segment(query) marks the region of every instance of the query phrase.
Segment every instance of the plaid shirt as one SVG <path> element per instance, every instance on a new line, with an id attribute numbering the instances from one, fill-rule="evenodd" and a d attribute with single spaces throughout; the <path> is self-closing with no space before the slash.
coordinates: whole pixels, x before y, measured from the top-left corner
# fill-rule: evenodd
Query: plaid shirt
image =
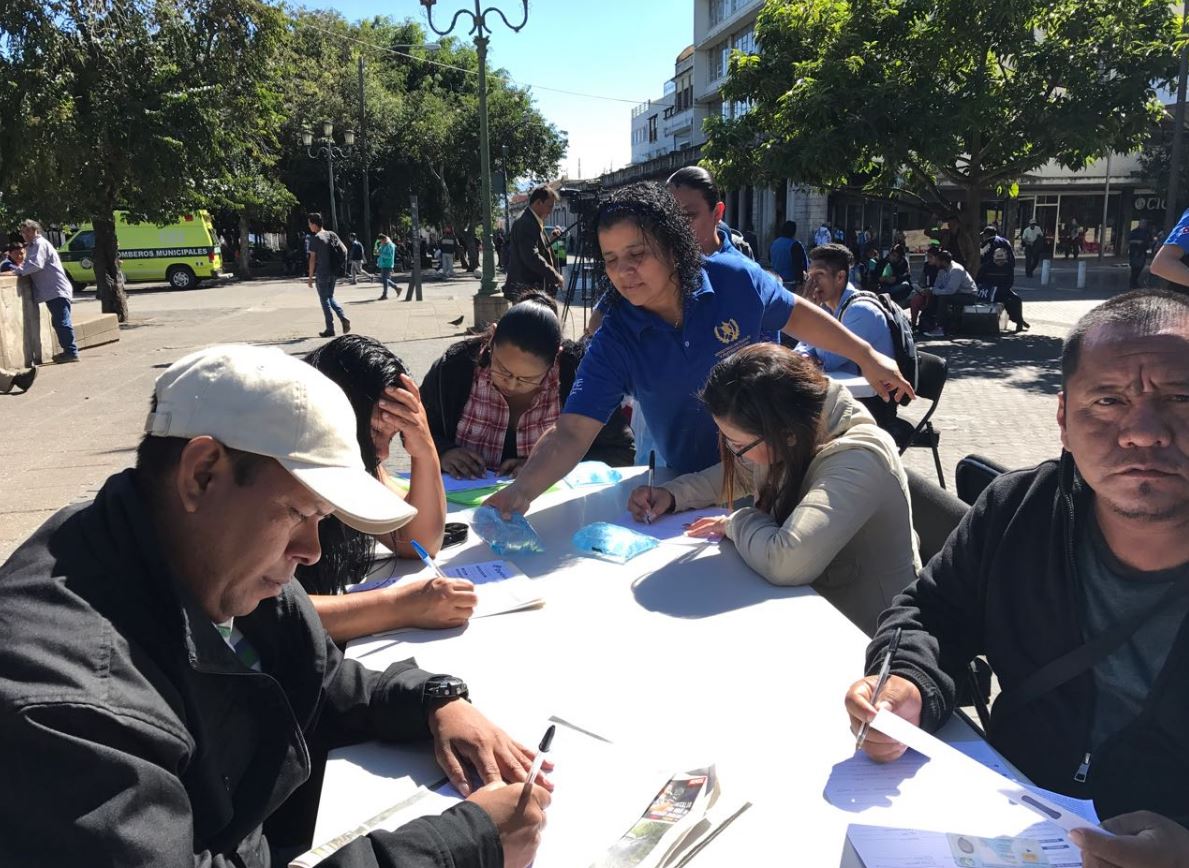
<path id="1" fill-rule="evenodd" d="M 505 439 L 510 421 L 510 410 L 507 401 L 492 383 L 490 366 L 476 365 L 471 391 L 455 432 L 455 442 L 474 451 L 482 457 L 488 467 L 497 468 L 502 460 Z M 555 424 L 561 413 L 559 394 L 559 367 L 555 361 L 536 394 L 532 404 L 519 418 L 516 434 L 517 457 L 525 457 L 548 428 Z"/>

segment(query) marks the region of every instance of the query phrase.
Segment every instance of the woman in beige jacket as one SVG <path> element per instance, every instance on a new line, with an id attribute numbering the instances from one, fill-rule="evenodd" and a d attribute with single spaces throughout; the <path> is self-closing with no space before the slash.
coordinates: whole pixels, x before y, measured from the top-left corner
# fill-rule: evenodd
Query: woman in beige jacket
<path id="1" fill-rule="evenodd" d="M 711 372 L 702 397 L 719 430 L 722 462 L 705 470 L 680 476 L 659 488 L 637 487 L 628 504 L 636 518 L 724 503 L 732 506 L 736 496 L 753 495 L 755 506 L 739 509 L 725 517 L 699 519 L 687 532 L 699 537 L 725 536 L 733 542 L 746 564 L 776 585 L 812 585 L 861 629 L 871 635 L 879 615 L 914 577 L 921 566 L 911 516 L 907 479 L 892 439 L 846 389 L 829 381 L 811 361 L 784 347 L 769 343 L 751 345 L 718 364 Z"/>

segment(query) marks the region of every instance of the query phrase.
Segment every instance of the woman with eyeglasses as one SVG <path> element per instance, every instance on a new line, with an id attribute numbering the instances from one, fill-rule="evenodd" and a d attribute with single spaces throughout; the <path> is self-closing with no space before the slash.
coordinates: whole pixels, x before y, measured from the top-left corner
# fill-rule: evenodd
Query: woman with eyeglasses
<path id="1" fill-rule="evenodd" d="M 530 292 L 508 310 L 487 333 L 455 343 L 431 367 L 420 388 L 443 470 L 456 478 L 480 478 L 489 468 L 500 475 L 516 475 L 540 437 L 555 424 L 570 393 L 584 351 L 582 345 L 563 340 L 555 302 L 542 292 Z M 634 442 L 626 417 L 617 409 L 596 434 L 585 453 L 586 460 L 601 460 L 615 467 L 634 463 Z"/>
<path id="2" fill-rule="evenodd" d="M 772 343 L 750 345 L 713 368 L 701 397 L 717 428 L 721 462 L 700 472 L 682 475 L 660 487 L 634 489 L 628 507 L 636 518 L 723 504 L 732 509 L 737 497 L 752 495 L 755 502 L 724 517 L 698 519 L 686 531 L 694 537 L 731 539 L 745 563 L 774 585 L 812 585 L 869 636 L 880 614 L 921 568 L 912 522 L 907 479 L 895 444 L 847 389 L 833 383 L 810 361 L 790 349 Z"/>
<path id="3" fill-rule="evenodd" d="M 698 471 L 718 461 L 714 424 L 697 398 L 714 364 L 751 343 L 772 340 L 780 331 L 853 360 L 881 397 L 913 394 L 894 362 L 814 305 L 799 303 L 777 278 L 734 255 L 704 257 L 687 214 L 672 193 L 656 183 L 642 183 L 616 189 L 600 206 L 595 221 L 600 255 L 596 262 L 597 278 L 607 297 L 607 315 L 591 340 L 563 412 L 539 441 L 514 483 L 495 493 L 485 502 L 505 515 L 525 512 L 533 500 L 573 468 L 626 394 L 632 396 L 643 412 L 665 466 L 681 472 Z"/>

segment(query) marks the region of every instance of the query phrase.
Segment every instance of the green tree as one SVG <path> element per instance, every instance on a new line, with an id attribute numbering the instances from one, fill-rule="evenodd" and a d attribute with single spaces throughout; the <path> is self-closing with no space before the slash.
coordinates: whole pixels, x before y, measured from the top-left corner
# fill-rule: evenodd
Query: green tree
<path id="1" fill-rule="evenodd" d="M 1143 182 L 1152 186 L 1161 198 L 1167 197 L 1169 186 L 1174 126 L 1168 120 L 1152 128 L 1148 137 L 1140 151 L 1139 159 L 1140 165 L 1136 177 Z M 1182 161 L 1179 184 L 1182 200 L 1189 189 L 1189 164 Z"/>
<path id="2" fill-rule="evenodd" d="M 1158 110 L 1152 85 L 1174 74 L 1176 23 L 1165 0 L 767 0 L 755 24 L 760 55 L 733 54 L 723 100 L 750 103 L 750 109 L 734 120 L 714 119 L 708 123 L 707 159 L 728 185 L 791 180 L 824 188 L 858 184 L 871 194 L 904 197 L 959 225 L 961 252 L 969 262 L 977 259 L 977 231 L 983 198 L 994 191 L 1011 190 L 1018 178 L 1052 160 L 1077 170 L 1109 150 L 1128 152 L 1143 139 Z"/>
<path id="3" fill-rule="evenodd" d="M 133 219 L 165 222 L 206 203 L 209 197 L 232 187 L 237 171 L 250 159 L 264 167 L 275 122 L 275 58 L 284 35 L 284 12 L 260 0 L 51 0 L 36 5 L 22 0 L 0 11 L 0 28 L 5 41 L 0 55 L 21 91 L 7 131 L 19 145 L 3 150 L 0 177 L 12 192 L 7 207 L 59 221 L 90 218 L 96 230 L 95 276 L 102 307 L 126 320 L 128 310 L 115 233 L 114 211 L 127 210 Z"/>

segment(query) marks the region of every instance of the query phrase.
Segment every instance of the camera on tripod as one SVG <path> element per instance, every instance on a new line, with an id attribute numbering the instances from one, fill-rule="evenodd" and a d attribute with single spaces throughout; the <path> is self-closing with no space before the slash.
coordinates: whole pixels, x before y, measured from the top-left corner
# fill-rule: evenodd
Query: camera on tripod
<path id="1" fill-rule="evenodd" d="M 602 200 L 602 189 L 600 184 L 587 188 L 560 188 L 559 193 L 566 201 L 570 209 L 579 219 L 583 223 L 592 223 Z"/>

